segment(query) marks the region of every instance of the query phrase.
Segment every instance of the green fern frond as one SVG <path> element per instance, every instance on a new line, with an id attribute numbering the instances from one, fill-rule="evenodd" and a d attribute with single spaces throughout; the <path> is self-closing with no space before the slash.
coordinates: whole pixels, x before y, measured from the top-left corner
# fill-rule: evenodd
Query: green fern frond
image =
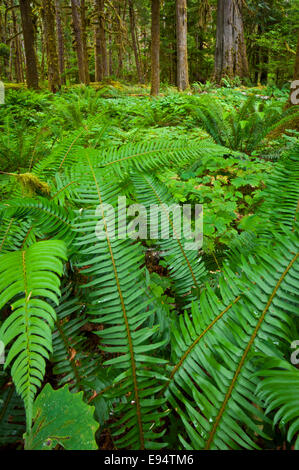
<path id="1" fill-rule="evenodd" d="M 226 269 L 219 283 L 222 298 L 218 298 L 209 287 L 203 293 L 200 300 L 200 311 L 194 306 L 191 319 L 187 314 L 180 318 L 180 328 L 174 331 L 174 348 L 178 357 L 177 363 L 171 373 L 167 391 L 168 399 L 181 418 L 188 436 L 181 436 L 181 442 L 188 449 L 221 449 L 256 448 L 255 434 L 268 438 L 263 431 L 263 423 L 268 421 L 262 411 L 263 404 L 255 391 L 259 381 L 254 374 L 256 370 L 254 359 L 257 352 L 281 358 L 282 345 L 291 342 L 292 315 L 299 311 L 299 254 L 298 234 L 292 236 L 280 237 L 275 250 L 262 250 L 259 256 L 259 265 L 250 266 L 248 262 L 243 263 L 243 279 Z"/>
<path id="2" fill-rule="evenodd" d="M 22 439 L 23 434 L 25 430 L 25 413 L 23 403 L 16 393 L 15 388 L 8 375 L 3 372 L 0 372 L 0 441 L 2 445 L 10 444 Z"/>
<path id="3" fill-rule="evenodd" d="M 60 283 L 58 276 L 62 274 L 62 260 L 66 260 L 66 250 L 63 242 L 54 240 L 36 243 L 26 250 L 0 255 L 0 309 L 10 302 L 12 312 L 4 322 L 0 330 L 0 337 L 6 347 L 13 341 L 6 358 L 5 367 L 8 367 L 12 362 L 11 373 L 17 391 L 24 401 L 26 411 L 27 431 L 31 429 L 32 415 L 32 407 L 35 394 L 41 384 L 45 371 L 45 361 L 49 356 L 52 346 L 51 331 L 54 325 L 55 317 L 55 311 L 44 298 L 57 304 L 60 293 L 59 287 Z"/>
<path id="4" fill-rule="evenodd" d="M 134 185 L 137 195 L 138 202 L 142 204 L 146 207 L 148 214 L 150 213 L 150 208 L 155 205 L 161 207 L 163 213 L 159 223 L 157 244 L 161 249 L 164 257 L 169 267 L 170 275 L 173 279 L 175 283 L 175 288 L 178 294 L 184 296 L 191 293 L 194 289 L 198 292 L 205 276 L 205 271 L 204 266 L 199 257 L 198 250 L 189 250 L 185 248 L 187 240 L 181 235 L 182 223 L 182 219 L 179 227 L 177 227 L 177 222 L 174 218 L 174 214 L 169 211 L 169 208 L 174 207 L 172 199 L 165 185 L 152 176 L 143 173 L 133 175 L 133 179 Z M 168 240 L 163 238 L 168 235 Z M 181 215 L 181 207 L 178 206 Z"/>
<path id="5" fill-rule="evenodd" d="M 185 138 L 176 142 L 163 140 L 152 142 L 148 141 L 144 142 L 126 144 L 120 147 L 112 147 L 99 154 L 97 161 L 93 160 L 94 166 L 116 175 L 121 178 L 131 170 L 144 171 L 156 170 L 162 167 L 168 167 L 185 163 L 189 163 L 208 155 L 213 156 L 223 155 L 228 150 L 214 143 L 208 139 L 197 142 L 188 142 Z"/>
<path id="6" fill-rule="evenodd" d="M 4 216 L 1 219 L 1 209 L 0 212 L 0 255 L 8 252 L 12 252 L 18 250 L 22 247 L 28 246 L 36 241 L 35 235 L 31 229 L 31 224 L 25 220 L 20 222 L 20 221 L 12 217 L 8 217 Z"/>
<path id="7" fill-rule="evenodd" d="M 116 415 L 121 417 L 121 429 L 119 425 L 115 431 L 118 447 L 127 447 L 135 449 L 160 448 L 165 445 L 158 441 L 165 432 L 157 432 L 164 414 L 161 409 L 164 399 L 157 399 L 156 395 L 161 389 L 161 385 L 157 384 L 157 366 L 166 362 L 155 357 L 155 352 L 164 342 L 154 344 L 151 339 L 156 330 L 144 326 L 151 313 L 147 308 L 150 301 L 140 302 L 140 297 L 145 288 L 141 268 L 143 254 L 140 245 L 126 239 L 119 239 L 111 235 L 111 215 L 105 211 L 105 204 L 114 205 L 118 192 L 118 186 L 105 182 L 101 177 L 100 171 L 95 169 L 88 158 L 85 175 L 81 178 L 80 203 L 83 208 L 76 224 L 78 234 L 76 243 L 82 260 L 80 266 L 88 267 L 82 272 L 90 278 L 84 289 L 89 289 L 89 312 L 95 322 L 102 323 L 106 327 L 99 334 L 102 343 L 101 348 L 115 356 L 104 363 L 107 366 L 111 366 L 120 373 L 114 382 L 113 395 L 126 398 L 126 403 L 119 404 L 115 410 Z M 95 232 L 99 223 L 102 234 Z"/>
<path id="8" fill-rule="evenodd" d="M 267 179 L 266 184 L 266 188 L 262 194 L 264 201 L 257 215 L 262 218 L 263 222 L 259 228 L 259 232 L 264 235 L 272 237 L 273 230 L 278 230 L 279 226 L 283 225 L 293 231 L 294 227 L 299 220 L 299 144 L 297 144 L 288 154 L 285 158 L 276 163 L 274 170 Z"/>
<path id="9" fill-rule="evenodd" d="M 36 199 L 27 198 L 11 200 L 5 203 L 5 211 L 8 215 L 16 220 L 28 220 L 32 228 L 47 236 L 62 240 L 67 244 L 70 245 L 74 237 L 74 233 L 72 230 L 72 221 L 74 218 L 74 214 L 72 210 L 58 205 L 54 202 L 41 197 L 34 198 Z"/>
<path id="10" fill-rule="evenodd" d="M 76 391 L 85 390 L 85 386 L 89 379 L 97 377 L 97 371 L 100 361 L 96 359 L 96 354 L 88 351 L 86 340 L 80 330 L 87 324 L 87 319 L 84 313 L 85 307 L 80 304 L 79 300 L 71 294 L 71 290 L 65 289 L 60 300 L 59 305 L 56 309 L 57 318 L 55 322 L 55 328 L 53 332 L 53 353 L 51 360 L 54 365 L 53 372 L 59 379 L 59 385 L 69 384 L 71 389 Z"/>
<path id="11" fill-rule="evenodd" d="M 271 359 L 263 358 L 263 370 L 258 371 L 258 375 L 263 377 L 262 382 L 258 385 L 257 392 L 260 398 L 266 404 L 266 414 L 275 410 L 275 416 L 273 422 L 274 427 L 278 422 L 283 427 L 288 425 L 287 436 L 287 440 L 291 443 L 295 438 L 295 450 L 299 450 L 299 370 L 287 361 L 283 360 Z"/>

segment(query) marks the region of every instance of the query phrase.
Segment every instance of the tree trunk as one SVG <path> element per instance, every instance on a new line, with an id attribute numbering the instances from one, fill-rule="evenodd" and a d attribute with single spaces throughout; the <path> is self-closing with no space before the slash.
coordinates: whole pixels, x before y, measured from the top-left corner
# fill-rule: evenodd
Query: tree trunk
<path id="1" fill-rule="evenodd" d="M 137 73 L 139 83 L 142 83 L 143 81 L 140 62 L 139 58 L 137 42 L 136 29 L 135 15 L 133 3 L 133 0 L 129 0 L 129 9 L 130 25 L 132 41 L 133 49 L 135 58 Z"/>
<path id="2" fill-rule="evenodd" d="M 47 57 L 48 75 L 49 89 L 55 94 L 60 88 L 60 81 L 58 59 L 57 49 L 56 45 L 55 24 L 55 9 L 52 0 L 42 0 L 42 16 L 44 27 L 44 32 L 46 44 Z"/>
<path id="3" fill-rule="evenodd" d="M 88 53 L 87 42 L 86 21 L 85 8 L 85 0 L 81 0 L 81 16 L 82 34 L 82 38 L 83 58 L 84 63 L 85 83 L 87 86 L 90 82 L 89 67 Z"/>
<path id="4" fill-rule="evenodd" d="M 65 84 L 66 83 L 65 72 L 65 59 L 64 55 L 65 51 L 64 41 L 64 37 L 62 25 L 61 3 L 61 0 L 55 0 L 56 16 L 57 39 L 58 41 L 58 57 L 59 69 L 61 84 Z"/>
<path id="5" fill-rule="evenodd" d="M 241 9 L 241 0 L 218 0 L 217 17 L 217 30 L 216 41 L 215 64 L 215 79 L 219 84 L 224 76 L 231 78 L 238 77 L 243 78 L 248 77 L 248 65 Z"/>
<path id="6" fill-rule="evenodd" d="M 176 0 L 176 21 L 177 43 L 177 86 L 180 91 L 187 89 L 189 86 L 188 58 L 187 35 L 187 0 Z"/>
<path id="7" fill-rule="evenodd" d="M 84 84 L 86 79 L 85 74 L 84 52 L 83 50 L 83 41 L 82 26 L 81 19 L 80 0 L 71 0 L 72 13 L 73 27 L 75 42 L 76 51 L 77 55 L 78 66 L 79 82 Z"/>
<path id="8" fill-rule="evenodd" d="M 30 0 L 20 0 L 20 5 L 21 19 L 23 32 L 25 52 L 26 62 L 26 80 L 28 88 L 38 89 L 38 76 L 37 61 L 34 46 L 35 31 L 34 29 L 32 11 L 30 3 Z"/>
<path id="9" fill-rule="evenodd" d="M 104 26 L 104 0 L 94 0 L 95 22 L 95 81 L 101 81 L 103 78 L 108 76 L 108 62 L 107 51 L 106 38 Z"/>
<path id="10" fill-rule="evenodd" d="M 17 21 L 14 6 L 12 1 L 10 5 L 12 9 L 13 31 L 13 35 L 15 36 L 14 43 L 15 57 L 14 56 L 15 66 L 15 71 L 16 81 L 21 84 L 24 80 L 23 71 L 22 58 L 21 45 L 20 40 L 18 34 L 17 25 Z"/>
<path id="11" fill-rule="evenodd" d="M 151 0 L 151 95 L 156 97 L 159 93 L 160 85 L 160 0 Z"/>

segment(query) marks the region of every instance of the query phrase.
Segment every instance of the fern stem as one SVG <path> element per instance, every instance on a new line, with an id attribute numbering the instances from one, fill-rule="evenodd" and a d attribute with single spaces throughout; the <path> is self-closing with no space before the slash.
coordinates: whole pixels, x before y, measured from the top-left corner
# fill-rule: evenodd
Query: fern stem
<path id="1" fill-rule="evenodd" d="M 216 418 L 211 431 L 207 442 L 204 450 L 209 450 L 218 426 L 221 419 L 225 410 L 227 404 L 230 398 L 235 385 L 241 370 L 253 343 L 268 311 L 277 292 L 279 288 L 285 277 L 299 256 L 298 252 L 291 261 L 281 276 L 274 289 L 259 320 L 257 324 L 246 348 L 239 363 L 235 373 L 220 410 Z"/>

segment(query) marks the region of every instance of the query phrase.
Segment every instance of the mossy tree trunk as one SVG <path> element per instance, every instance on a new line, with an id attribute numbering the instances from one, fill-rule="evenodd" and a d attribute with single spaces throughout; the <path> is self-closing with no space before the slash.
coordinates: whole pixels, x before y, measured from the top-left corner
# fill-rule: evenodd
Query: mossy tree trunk
<path id="1" fill-rule="evenodd" d="M 217 29 L 216 40 L 215 63 L 215 79 L 219 84 L 223 77 L 233 78 L 236 77 L 244 78 L 249 76 L 246 47 L 244 35 L 244 31 L 241 8 L 242 2 L 239 0 L 218 0 L 217 15 Z"/>
<path id="2" fill-rule="evenodd" d="M 108 76 L 108 64 L 107 49 L 105 29 L 104 21 L 104 0 L 94 0 L 94 33 L 95 55 L 95 80 L 100 82 L 103 78 Z"/>
<path id="3" fill-rule="evenodd" d="M 176 20 L 177 42 L 177 85 L 179 90 L 182 91 L 189 87 L 188 57 L 187 34 L 187 0 L 176 0 Z"/>
<path id="4" fill-rule="evenodd" d="M 42 0 L 42 16 L 44 27 L 44 33 L 46 44 L 47 57 L 48 75 L 49 88 L 54 94 L 59 90 L 61 85 L 59 72 L 58 57 L 56 41 L 55 26 L 55 8 L 52 0 Z"/>
<path id="5" fill-rule="evenodd" d="M 78 68 L 79 82 L 82 83 L 86 83 L 85 68 L 84 58 L 83 41 L 82 25 L 81 16 L 81 4 L 80 0 L 71 0 L 72 14 L 73 29 L 74 33 L 76 53 L 77 55 Z"/>
<path id="6" fill-rule="evenodd" d="M 85 8 L 86 10 L 85 0 L 81 0 L 81 16 L 82 36 L 83 60 L 84 64 L 85 82 L 87 85 L 90 83 L 89 64 L 88 52 L 87 41 L 86 17 L 86 15 Z"/>
<path id="7" fill-rule="evenodd" d="M 61 85 L 66 83 L 65 74 L 65 50 L 63 28 L 62 23 L 61 0 L 55 0 L 56 18 L 57 37 L 58 49 L 58 57 L 59 69 Z"/>
<path id="8" fill-rule="evenodd" d="M 25 53 L 26 61 L 26 81 L 28 88 L 38 89 L 39 86 L 38 81 L 38 74 L 37 61 L 34 44 L 35 44 L 35 30 L 33 22 L 33 17 L 31 5 L 29 0 L 20 0 L 19 4 L 20 8 L 22 27 L 23 32 Z"/>
<path id="9" fill-rule="evenodd" d="M 156 97 L 159 93 L 160 85 L 160 0 L 152 0 L 151 3 L 151 95 Z"/>
<path id="10" fill-rule="evenodd" d="M 129 0 L 129 10 L 130 26 L 132 42 L 132 45 L 134 53 L 135 60 L 138 79 L 139 83 L 143 83 L 143 78 L 141 68 L 140 58 L 138 50 L 138 44 L 137 33 L 134 8 L 133 1 L 134 0 Z"/>

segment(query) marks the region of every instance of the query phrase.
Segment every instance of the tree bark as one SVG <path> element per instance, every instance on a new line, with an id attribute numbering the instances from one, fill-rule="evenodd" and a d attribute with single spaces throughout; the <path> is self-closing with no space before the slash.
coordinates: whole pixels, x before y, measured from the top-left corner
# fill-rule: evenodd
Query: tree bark
<path id="1" fill-rule="evenodd" d="M 61 0 L 55 0 L 56 18 L 57 37 L 58 49 L 58 59 L 59 69 L 61 84 L 65 84 L 66 83 L 65 72 L 65 58 L 64 56 L 65 54 L 64 37 L 62 25 L 61 2 Z"/>
<path id="2" fill-rule="evenodd" d="M 10 5 L 12 9 L 13 31 L 14 36 L 15 34 L 14 45 L 15 55 L 14 59 L 15 65 L 15 73 L 16 81 L 21 84 L 24 80 L 23 71 L 22 56 L 20 39 L 19 39 L 17 27 L 17 21 L 14 6 L 12 1 Z"/>
<path id="3" fill-rule="evenodd" d="M 88 85 L 90 83 L 89 66 L 88 54 L 87 39 L 86 23 L 85 6 L 85 0 L 81 0 L 81 16 L 82 34 L 82 38 L 83 58 L 84 63 L 85 83 Z"/>
<path id="4" fill-rule="evenodd" d="M 108 76 L 108 65 L 107 48 L 105 31 L 104 26 L 104 0 L 94 0 L 95 24 L 95 29 L 94 33 L 95 39 L 95 81 L 101 81 L 103 78 Z"/>
<path id="5" fill-rule="evenodd" d="M 83 41 L 82 26 L 81 17 L 81 9 L 80 0 L 71 0 L 72 13 L 73 27 L 75 42 L 78 66 L 79 82 L 84 84 L 86 80 L 85 73 L 85 65 L 84 60 Z"/>
<path id="6" fill-rule="evenodd" d="M 151 0 L 151 95 L 156 97 L 159 93 L 160 85 L 160 0 Z"/>
<path id="7" fill-rule="evenodd" d="M 243 78 L 248 77 L 249 74 L 246 48 L 244 34 L 244 30 L 241 9 L 241 0 L 218 0 L 217 15 L 217 30 L 216 41 L 215 64 L 215 79 L 217 83 L 220 83 L 222 78 L 226 76 L 230 78 L 238 77 Z"/>
<path id="8" fill-rule="evenodd" d="M 42 0 L 42 16 L 44 27 L 44 32 L 46 44 L 47 57 L 48 75 L 49 89 L 55 94 L 60 88 L 60 81 L 58 59 L 57 48 L 56 44 L 55 23 L 55 9 L 52 0 Z"/>
<path id="9" fill-rule="evenodd" d="M 38 76 L 37 61 L 34 46 L 35 32 L 33 22 L 33 18 L 30 0 L 20 0 L 20 5 L 21 19 L 23 32 L 25 52 L 26 62 L 26 80 L 28 88 L 38 89 Z"/>
<path id="10" fill-rule="evenodd" d="M 189 87 L 188 57 L 187 36 L 187 0 L 176 0 L 176 21 L 177 43 L 177 85 L 179 90 L 182 91 Z"/>
<path id="11" fill-rule="evenodd" d="M 133 0 L 129 0 L 129 9 L 130 25 L 132 42 L 135 59 L 137 72 L 138 79 L 139 83 L 143 83 L 143 79 L 142 75 L 140 62 L 139 57 L 137 41 L 137 36 L 136 25 L 134 8 L 133 4 Z"/>

